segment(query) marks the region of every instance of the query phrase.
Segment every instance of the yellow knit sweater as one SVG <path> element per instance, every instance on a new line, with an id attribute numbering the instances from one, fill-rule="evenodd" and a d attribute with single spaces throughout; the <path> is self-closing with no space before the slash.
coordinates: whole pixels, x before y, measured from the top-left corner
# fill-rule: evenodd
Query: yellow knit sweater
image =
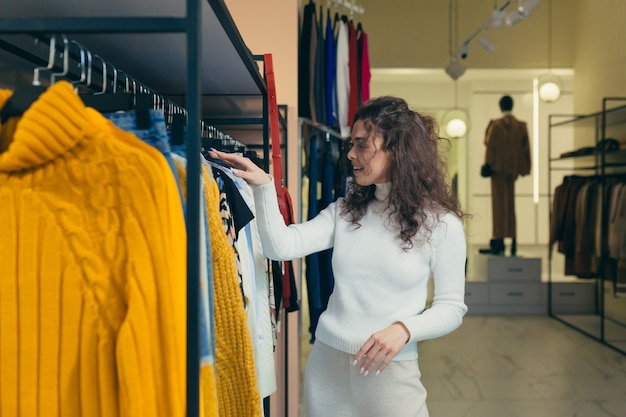
<path id="1" fill-rule="evenodd" d="M 216 181 L 209 174 L 205 165 L 202 168 L 205 180 L 205 191 L 213 266 L 213 274 L 215 298 L 216 360 L 217 382 L 220 417 L 257 417 L 261 415 L 261 402 L 257 382 L 251 338 L 247 326 L 247 318 L 241 297 L 241 292 L 239 287 L 235 253 L 224 231 L 219 208 L 219 190 Z"/>
<path id="2" fill-rule="evenodd" d="M 17 121 L 10 119 L 0 131 L 0 416 L 117 416 L 182 417 L 185 413 L 185 308 L 186 245 L 184 221 L 176 184 L 166 161 L 158 151 L 113 126 L 94 110 L 86 108 L 67 82 L 59 82 L 48 89 Z M 0 109 L 12 93 L 0 90 Z"/>

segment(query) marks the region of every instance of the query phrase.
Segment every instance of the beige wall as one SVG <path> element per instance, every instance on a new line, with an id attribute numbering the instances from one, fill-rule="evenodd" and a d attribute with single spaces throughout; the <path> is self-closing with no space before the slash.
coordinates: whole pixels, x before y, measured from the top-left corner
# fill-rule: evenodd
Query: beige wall
<path id="1" fill-rule="evenodd" d="M 298 3 L 293 0 L 273 0 L 269 1 L 253 0 L 226 0 L 225 2 L 244 41 L 252 54 L 272 53 L 276 82 L 276 91 L 278 103 L 288 105 L 288 170 L 286 176 L 297 217 L 298 178 L 300 174 L 298 163 L 297 77 Z M 296 313 L 290 313 L 288 320 L 288 333 L 293 336 L 287 342 L 289 348 L 285 350 L 285 327 L 281 331 L 275 356 L 277 368 L 278 391 L 270 397 L 270 417 L 298 417 L 300 382 L 300 348 L 298 334 L 298 317 Z M 284 384 L 284 366 L 286 353 L 289 357 L 289 385 L 287 390 Z M 285 400 L 288 396 L 288 412 L 285 411 Z M 284 395 L 288 389 L 289 395 Z"/>
<path id="2" fill-rule="evenodd" d="M 626 97 L 626 49 L 624 45 L 626 41 L 626 3 L 622 0 L 576 0 L 577 5 L 575 42 L 576 46 L 574 64 L 576 75 L 575 86 L 575 109 L 577 113 L 587 113 L 600 111 L 603 97 Z"/>
<path id="3" fill-rule="evenodd" d="M 449 0 L 357 0 L 358 4 L 366 10 L 361 19 L 364 28 L 369 34 L 372 67 L 402 67 L 443 68 L 448 64 L 449 38 Z M 476 39 L 471 43 L 468 58 L 462 63 L 469 68 L 531 68 L 548 66 L 548 45 L 547 41 L 548 25 L 548 1 L 543 0 L 541 4 L 527 19 L 512 27 L 504 27 L 489 32 L 489 37 L 496 45 L 495 53 L 488 53 L 476 43 Z M 569 67 L 573 66 L 575 33 L 573 0 L 553 0 L 552 27 L 553 42 L 552 67 Z M 454 49 L 480 27 L 494 8 L 494 0 L 456 0 L 458 4 L 458 36 L 453 36 Z M 608 0 L 597 0 L 593 3 L 604 5 Z M 505 0 L 498 0 L 497 4 L 502 5 Z"/>

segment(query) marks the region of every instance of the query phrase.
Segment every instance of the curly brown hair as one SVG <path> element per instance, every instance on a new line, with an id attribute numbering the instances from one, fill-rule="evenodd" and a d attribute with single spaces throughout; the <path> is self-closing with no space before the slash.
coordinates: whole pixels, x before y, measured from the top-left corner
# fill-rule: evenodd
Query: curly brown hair
<path id="1" fill-rule="evenodd" d="M 354 117 L 352 127 L 357 120 L 362 120 L 368 133 L 382 138 L 382 148 L 391 154 L 388 176 L 390 184 L 388 206 L 400 229 L 399 237 L 405 242 L 406 249 L 411 248 L 419 231 L 423 228 L 430 232 L 431 224 L 425 220 L 432 214 L 438 216 L 447 212 L 453 213 L 462 220 L 465 216 L 458 199 L 447 180 L 447 162 L 440 150 L 440 145 L 443 140 L 449 147 L 450 139 L 440 136 L 437 122 L 433 117 L 411 110 L 405 100 L 390 96 L 383 96 L 371 99 L 361 105 Z M 365 213 L 368 204 L 374 199 L 375 185 L 361 186 L 352 180 L 349 186 L 342 211 L 342 215 L 358 226 Z"/>

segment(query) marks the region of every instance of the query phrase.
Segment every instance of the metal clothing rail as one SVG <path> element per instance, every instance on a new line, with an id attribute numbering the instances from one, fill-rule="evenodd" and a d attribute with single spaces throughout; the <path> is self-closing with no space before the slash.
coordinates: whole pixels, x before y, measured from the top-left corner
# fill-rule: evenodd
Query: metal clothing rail
<path id="1" fill-rule="evenodd" d="M 311 119 L 299 117 L 299 122 L 301 126 L 302 131 L 302 125 L 306 125 L 310 127 L 326 133 L 330 135 L 343 140 L 347 140 L 349 137 L 342 136 L 341 133 L 329 127 L 329 126 L 314 122 Z"/>
<path id="2" fill-rule="evenodd" d="M 212 52 L 225 54 L 223 61 L 235 67 L 224 70 L 223 78 L 216 82 L 222 90 L 224 81 L 243 75 L 245 79 L 237 79 L 239 89 L 246 89 L 247 97 L 254 96 L 265 102 L 266 96 L 265 86 L 235 26 L 223 0 L 180 0 L 178 5 L 172 1 L 136 1 L 118 9 L 102 7 L 102 3 L 89 0 L 76 4 L 68 0 L 51 6 L 46 0 L 27 0 L 4 5 L 0 13 L 0 35 L 12 36 L 19 35 L 43 36 L 56 33 L 72 34 L 78 37 L 96 35 L 100 41 L 114 39 L 120 42 L 120 35 L 140 35 L 161 36 L 165 34 L 174 34 L 170 39 L 180 40 L 179 34 L 185 35 L 184 46 L 177 49 L 184 58 L 171 60 L 169 64 L 185 66 L 185 80 L 180 89 L 184 91 L 184 106 L 189 122 L 187 127 L 186 144 L 188 161 L 187 192 L 187 360 L 186 368 L 187 382 L 187 417 L 198 417 L 200 413 L 200 330 L 199 312 L 200 298 L 200 218 L 201 131 L 203 83 L 202 65 L 211 65 L 215 60 L 202 59 L 202 53 L 208 54 L 204 37 L 211 36 L 210 41 L 220 43 L 219 48 L 214 48 Z M 133 51 L 137 61 L 155 58 L 153 54 L 141 50 Z M 134 16 L 110 17 L 118 10 L 135 10 Z M 151 17 L 156 11 L 168 15 L 177 17 Z M 38 15 L 48 17 L 30 17 L 31 10 L 37 10 Z M 116 44 L 117 49 L 131 48 L 127 45 Z M 144 71 L 142 75 L 154 77 L 152 72 Z M 213 95 L 214 102 L 219 102 L 219 97 Z M 165 71 L 164 77 L 172 76 Z M 179 9 L 184 9 L 182 17 Z M 19 57 L 29 59 L 24 54 Z M 172 91 L 164 91 L 165 96 Z M 5 47 L 6 41 L 0 40 Z M 126 58 L 123 62 L 131 62 Z"/>

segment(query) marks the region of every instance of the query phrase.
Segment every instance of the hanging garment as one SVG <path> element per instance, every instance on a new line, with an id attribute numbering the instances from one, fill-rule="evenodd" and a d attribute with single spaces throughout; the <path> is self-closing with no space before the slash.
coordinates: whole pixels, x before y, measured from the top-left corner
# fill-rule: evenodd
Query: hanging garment
<path id="1" fill-rule="evenodd" d="M 324 142 L 322 158 L 323 163 L 321 171 L 321 193 L 318 210 L 321 211 L 328 207 L 332 202 L 336 200 L 335 189 L 337 170 L 337 162 L 339 158 L 339 145 L 337 141 L 328 136 Z M 334 276 L 332 266 L 332 261 L 333 249 L 331 248 L 319 252 L 320 289 L 322 304 L 322 310 L 326 309 L 334 287 Z"/>
<path id="2" fill-rule="evenodd" d="M 313 43 L 317 41 L 314 30 L 316 26 L 315 17 L 316 6 L 312 1 L 304 6 L 302 13 L 301 26 L 300 30 L 298 54 L 298 112 L 300 117 L 312 119 L 310 94 L 311 90 L 311 55 Z"/>
<path id="3" fill-rule="evenodd" d="M 269 307 L 267 297 L 267 274 L 264 266 L 266 262 L 263 256 L 259 266 L 258 260 L 254 258 L 251 224 L 254 220 L 254 215 L 250 206 L 254 204 L 251 191 L 246 191 L 245 187 L 249 187 L 242 179 L 235 177 L 229 169 L 209 162 L 205 162 L 211 169 L 218 183 L 222 183 L 233 222 L 232 228 L 236 234 L 234 245 L 240 268 L 240 275 L 243 294 L 245 295 L 245 307 L 247 318 L 247 325 L 251 337 L 259 390 L 261 397 L 265 397 L 274 392 L 276 388 L 271 331 L 269 316 Z M 263 274 L 260 280 L 256 279 L 256 272 L 260 265 Z M 261 286 L 261 292 L 265 295 L 265 299 L 259 301 L 259 282 Z M 257 250 L 262 256 L 262 250 L 257 245 Z M 257 232 L 256 237 L 260 246 L 260 239 Z M 262 313 L 268 317 L 261 317 Z M 268 327 L 261 328 L 262 324 Z M 259 306 L 263 306 L 262 311 Z"/>
<path id="4" fill-rule="evenodd" d="M 232 246 L 224 232 L 220 209 L 220 192 L 216 181 L 212 179 L 208 168 L 203 164 L 202 170 L 205 181 L 205 194 L 209 224 L 209 232 L 213 263 L 215 307 L 214 316 L 215 323 L 217 383 L 220 417 L 258 417 L 261 412 L 261 401 L 255 371 L 254 357 L 251 339 L 247 326 L 245 309 L 241 300 L 241 290 L 239 285 L 235 254 Z"/>
<path id="5" fill-rule="evenodd" d="M 11 119 L 2 126 L 0 143 L 7 145 L 0 148 L 0 262 L 3 269 L 0 275 L 0 338 L 0 415 L 40 416 L 51 410 L 60 415 L 91 416 L 98 415 L 185 416 L 186 252 L 185 225 L 177 187 L 167 162 L 159 151 L 116 127 L 95 110 L 86 108 L 69 83 L 60 81 L 47 89 L 18 120 Z M 0 108 L 6 104 L 12 92 L 1 90 Z"/>
<path id="6" fill-rule="evenodd" d="M 324 16 L 322 7 L 320 4 L 319 13 L 319 22 L 316 18 L 317 30 L 317 46 L 315 58 L 315 68 L 314 95 L 314 99 L 316 110 L 316 121 L 323 124 L 327 120 L 326 97 L 326 47 L 324 25 Z"/>
<path id="7" fill-rule="evenodd" d="M 595 228 L 597 225 L 597 200 L 600 196 L 600 185 L 599 180 L 592 180 L 585 183 L 579 191 L 577 196 L 575 214 L 576 218 L 575 247 L 574 263 L 575 275 L 581 278 L 593 278 L 597 277 L 597 262 L 592 261 L 595 254 Z"/>
<path id="8" fill-rule="evenodd" d="M 370 99 L 370 90 L 371 72 L 369 56 L 368 34 L 361 29 L 359 38 L 358 39 L 359 56 L 360 92 L 359 102 L 362 103 Z"/>
<path id="9" fill-rule="evenodd" d="M 348 110 L 347 123 L 351 125 L 359 106 L 359 79 L 358 81 L 359 65 L 357 47 L 356 30 L 352 21 L 347 22 L 348 34 L 348 60 L 349 82 Z"/>
<path id="10" fill-rule="evenodd" d="M 319 253 L 315 252 L 305 256 L 305 276 L 307 288 L 307 294 L 309 310 L 309 321 L 310 343 L 314 343 L 315 339 L 315 330 L 320 316 L 323 311 L 323 305 L 321 291 Z M 307 219 L 310 220 L 319 214 L 318 199 L 319 201 L 318 193 L 320 177 L 319 168 L 324 142 L 324 138 L 320 132 L 316 131 L 308 138 L 308 156 L 307 161 L 309 181 Z"/>
<path id="11" fill-rule="evenodd" d="M 267 265 L 267 259 L 264 255 L 255 218 L 244 228 L 253 264 L 254 274 L 254 287 L 256 291 L 257 319 L 257 341 L 258 347 L 255 359 L 260 394 L 262 398 L 269 396 L 277 390 L 275 370 L 273 333 L 269 303 L 269 275 Z M 249 185 L 237 177 L 243 189 L 242 195 L 246 196 L 253 214 L 255 210 L 252 191 Z"/>
<path id="12" fill-rule="evenodd" d="M 204 189 L 206 180 L 201 176 L 200 188 L 201 214 L 200 250 L 198 255 L 200 263 L 200 335 L 200 374 L 201 416 L 208 417 L 219 415 L 218 410 L 217 387 L 215 364 L 215 332 L 214 319 L 213 270 L 206 205 Z M 187 159 L 174 152 L 172 157 L 177 173 L 183 180 L 183 189 L 187 190 Z"/>
<path id="13" fill-rule="evenodd" d="M 348 117 L 348 103 L 350 92 L 349 52 L 348 29 L 347 24 L 342 21 L 337 21 L 338 29 L 336 48 L 336 86 L 335 84 L 337 105 L 336 104 L 338 124 L 342 136 L 347 137 L 350 135 L 350 131 L 351 121 Z"/>
<path id="14" fill-rule="evenodd" d="M 330 15 L 330 8 L 327 11 L 326 27 L 325 50 L 326 55 L 325 64 L 326 69 L 325 80 L 325 84 L 326 92 L 325 96 L 326 100 L 326 125 L 333 126 L 336 120 L 336 104 L 335 81 L 336 67 L 335 42 L 336 42 L 333 29 L 333 24 Z"/>
<path id="15" fill-rule="evenodd" d="M 579 192 L 589 178 L 579 177 L 571 180 L 568 187 L 567 199 L 565 203 L 565 210 L 563 218 L 564 226 L 564 230 L 561 249 L 565 257 L 565 264 L 564 271 L 565 275 L 576 275 L 575 261 L 576 249 L 576 240 L 575 236 L 577 225 L 579 220 L 576 215 L 576 204 Z"/>

